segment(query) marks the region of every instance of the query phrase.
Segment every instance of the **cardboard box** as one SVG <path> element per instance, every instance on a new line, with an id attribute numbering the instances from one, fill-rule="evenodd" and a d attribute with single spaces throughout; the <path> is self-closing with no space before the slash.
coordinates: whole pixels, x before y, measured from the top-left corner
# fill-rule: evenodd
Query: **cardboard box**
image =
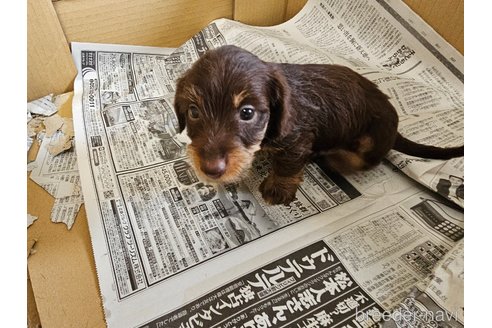
<path id="1" fill-rule="evenodd" d="M 303 6 L 307 0 L 278 0 L 272 1 L 250 0 L 219 0 L 211 2 L 206 0 L 137 0 L 74 0 L 68 1 L 28 0 L 28 88 L 27 101 L 52 93 L 58 94 L 73 90 L 73 82 L 76 72 L 70 52 L 69 42 L 74 41 L 177 47 L 214 19 L 225 17 L 256 25 L 274 25 L 293 17 Z M 29 313 L 32 322 L 36 321 L 35 308 L 36 304 L 42 327 L 104 327 L 105 323 L 85 211 L 82 207 L 71 230 L 67 230 L 65 225 L 52 223 L 49 218 L 54 199 L 39 186 L 27 177 L 28 213 L 40 217 L 27 231 L 28 246 L 35 240 L 36 253 L 28 257 L 28 269 L 32 290 Z M 440 33 L 447 40 L 463 54 L 463 0 L 441 0 L 437 1 L 405 0 L 407 4 Z M 71 116 L 71 98 L 60 112 L 61 116 Z M 34 145 L 28 157 L 34 158 L 38 145 Z"/>

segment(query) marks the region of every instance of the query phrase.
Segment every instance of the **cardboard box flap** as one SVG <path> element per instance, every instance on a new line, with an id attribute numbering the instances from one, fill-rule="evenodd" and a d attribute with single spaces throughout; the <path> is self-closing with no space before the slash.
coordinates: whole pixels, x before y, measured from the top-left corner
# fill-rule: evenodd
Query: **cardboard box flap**
<path id="1" fill-rule="evenodd" d="M 252 1 L 238 0 L 234 2 L 234 19 L 243 23 L 256 26 L 268 26 L 277 25 L 285 21 L 285 15 L 287 3 L 287 0 L 265 1 Z"/>
<path id="2" fill-rule="evenodd" d="M 73 89 L 72 84 L 77 72 L 64 34 L 57 17 L 56 13 L 50 0 L 28 0 L 27 11 L 27 56 L 27 102 L 36 99 L 51 93 L 60 94 Z"/>
<path id="3" fill-rule="evenodd" d="M 143 0 L 139 1 L 127 0 L 72 0 L 70 1 L 58 1 L 53 4 L 68 41 L 140 45 L 173 47 L 179 46 L 214 19 L 221 18 L 232 18 L 232 0 L 209 1 L 203 0 L 190 1 L 170 0 L 166 1 L 156 0 Z"/>

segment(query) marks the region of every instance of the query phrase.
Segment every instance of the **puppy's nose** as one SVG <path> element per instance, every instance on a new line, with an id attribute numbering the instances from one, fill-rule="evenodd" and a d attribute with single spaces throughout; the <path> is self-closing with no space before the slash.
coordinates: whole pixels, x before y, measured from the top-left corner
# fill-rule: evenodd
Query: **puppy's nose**
<path id="1" fill-rule="evenodd" d="M 214 179 L 218 179 L 219 178 L 225 173 L 226 169 L 226 158 L 222 157 L 219 158 L 209 159 L 201 161 L 201 170 L 209 177 Z"/>

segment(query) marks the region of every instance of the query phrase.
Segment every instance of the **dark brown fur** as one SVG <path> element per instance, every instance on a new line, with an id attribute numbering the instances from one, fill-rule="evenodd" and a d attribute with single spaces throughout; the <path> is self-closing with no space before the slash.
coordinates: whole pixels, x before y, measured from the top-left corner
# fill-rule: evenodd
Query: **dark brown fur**
<path id="1" fill-rule="evenodd" d="M 272 171 L 259 187 L 263 197 L 269 204 L 288 204 L 294 199 L 298 185 L 302 182 L 303 168 L 314 155 L 323 156 L 333 170 L 345 173 L 367 169 L 378 164 L 392 147 L 412 155 L 433 158 L 449 158 L 463 155 L 463 147 L 441 148 L 415 144 L 398 134 L 398 115 L 385 94 L 380 91 L 376 85 L 349 68 L 337 65 L 315 65 L 280 64 L 264 62 L 254 55 L 235 46 L 225 46 L 205 53 L 178 81 L 175 102 L 175 108 L 181 131 L 186 127 L 192 142 L 189 147 L 190 156 L 197 171 L 201 176 L 220 182 L 231 182 L 239 179 L 250 166 L 256 151 L 263 149 L 272 153 Z M 240 114 L 246 104 L 255 109 L 252 120 L 242 120 Z"/>

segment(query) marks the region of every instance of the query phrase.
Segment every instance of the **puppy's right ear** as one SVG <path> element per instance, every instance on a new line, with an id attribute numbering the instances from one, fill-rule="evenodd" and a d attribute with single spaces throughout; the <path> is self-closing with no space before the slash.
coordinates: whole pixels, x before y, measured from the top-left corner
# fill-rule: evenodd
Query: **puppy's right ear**
<path id="1" fill-rule="evenodd" d="M 180 133 L 185 129 L 186 125 L 186 116 L 187 110 L 183 104 L 183 98 L 182 100 L 183 92 L 183 87 L 184 83 L 183 78 L 180 78 L 177 83 L 175 96 L 174 101 L 174 108 L 178 121 L 179 127 L 179 131 Z"/>
<path id="2" fill-rule="evenodd" d="M 291 92 L 285 76 L 280 67 L 276 64 L 269 64 L 270 68 L 268 85 L 270 105 L 270 118 L 267 131 L 267 137 L 271 139 L 282 138 L 288 135 L 293 128 L 291 108 L 290 102 L 291 98 Z"/>

